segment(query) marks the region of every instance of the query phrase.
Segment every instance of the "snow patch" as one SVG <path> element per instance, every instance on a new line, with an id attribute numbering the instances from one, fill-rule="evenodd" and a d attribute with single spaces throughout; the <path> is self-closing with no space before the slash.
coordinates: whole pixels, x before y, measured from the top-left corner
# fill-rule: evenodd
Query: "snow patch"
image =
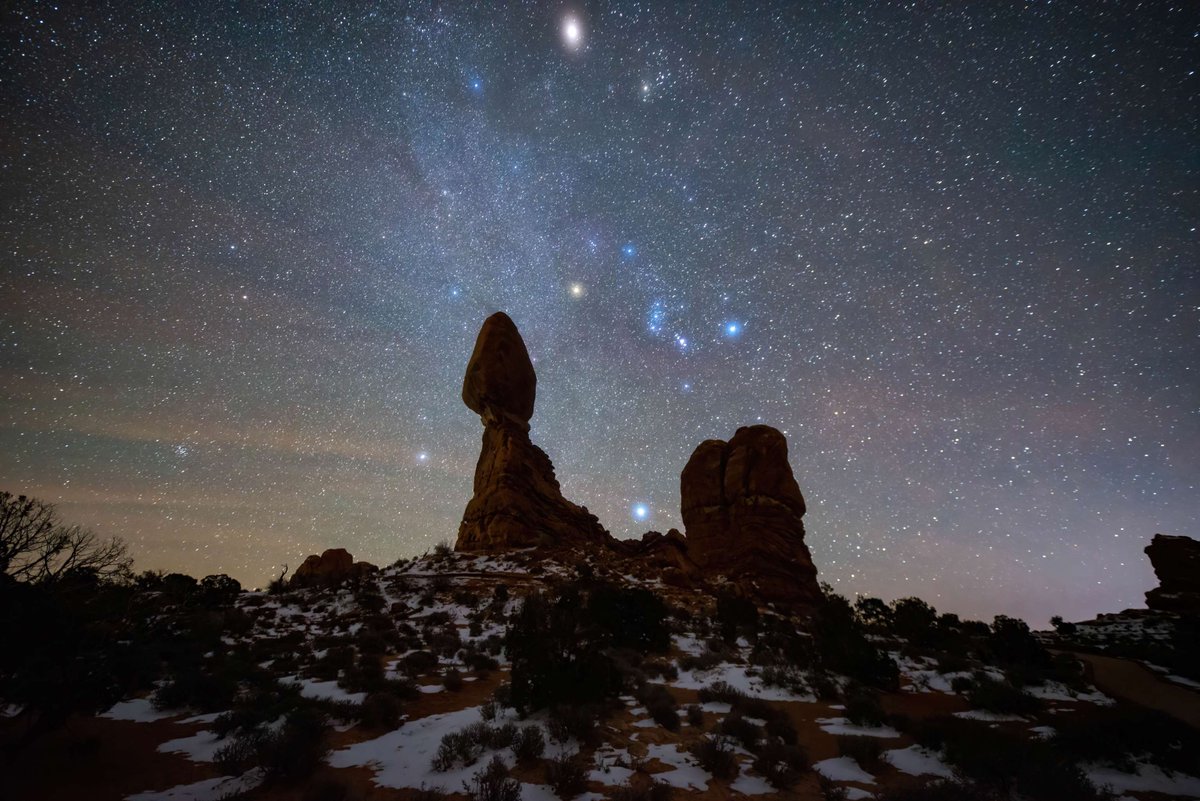
<path id="1" fill-rule="evenodd" d="M 263 782 L 263 771 L 257 768 L 236 777 L 225 776 L 202 780 L 188 785 L 181 785 L 161 791 L 148 791 L 129 796 L 125 801 L 218 801 L 255 788 Z"/>
<path id="2" fill-rule="evenodd" d="M 875 784 L 875 777 L 862 769 L 852 757 L 844 756 L 823 760 L 814 764 L 812 768 L 831 781 L 842 782 L 855 782 L 869 784 Z"/>
<path id="3" fill-rule="evenodd" d="M 945 764 L 938 754 L 916 745 L 907 748 L 890 750 L 885 752 L 883 757 L 901 772 L 911 775 L 931 775 L 946 778 L 953 778 L 953 770 Z"/>
<path id="4" fill-rule="evenodd" d="M 105 712 L 99 714 L 98 717 L 115 720 L 141 722 L 152 722 L 180 715 L 180 711 L 159 710 L 155 709 L 150 698 L 135 698 L 118 702 Z"/>

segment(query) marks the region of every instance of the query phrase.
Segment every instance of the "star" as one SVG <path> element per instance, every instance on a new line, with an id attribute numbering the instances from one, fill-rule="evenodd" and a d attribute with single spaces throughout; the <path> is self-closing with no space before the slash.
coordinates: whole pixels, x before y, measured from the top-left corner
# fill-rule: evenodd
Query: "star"
<path id="1" fill-rule="evenodd" d="M 585 287 L 580 283 L 576 282 L 571 284 L 569 288 L 569 292 L 572 298 L 577 299 L 582 298 L 586 293 Z"/>
<path id="2" fill-rule="evenodd" d="M 569 50 L 576 50 L 580 48 L 583 42 L 583 30 L 580 21 L 575 16 L 568 16 L 564 18 L 562 26 L 562 34 L 564 42 Z"/>
<path id="3" fill-rule="evenodd" d="M 650 514 L 649 507 L 644 503 L 635 503 L 631 509 L 631 513 L 634 520 L 639 522 L 643 522 L 647 520 Z"/>
<path id="4" fill-rule="evenodd" d="M 728 321 L 722 325 L 722 331 L 726 338 L 735 338 L 739 336 L 743 330 L 743 326 L 740 322 L 734 321 Z"/>

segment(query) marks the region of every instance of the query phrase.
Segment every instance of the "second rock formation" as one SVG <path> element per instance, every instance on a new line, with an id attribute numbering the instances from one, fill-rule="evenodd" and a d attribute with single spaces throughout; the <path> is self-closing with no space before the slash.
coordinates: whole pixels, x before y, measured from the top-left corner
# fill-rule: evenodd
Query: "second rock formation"
<path id="1" fill-rule="evenodd" d="M 795 608 L 814 607 L 822 597 L 811 556 L 804 542 L 805 501 L 788 462 L 786 437 L 779 431 L 766 425 L 739 428 L 730 441 L 708 440 L 698 445 L 681 474 L 681 508 L 689 555 L 708 575 L 724 575 L 749 596 Z"/>

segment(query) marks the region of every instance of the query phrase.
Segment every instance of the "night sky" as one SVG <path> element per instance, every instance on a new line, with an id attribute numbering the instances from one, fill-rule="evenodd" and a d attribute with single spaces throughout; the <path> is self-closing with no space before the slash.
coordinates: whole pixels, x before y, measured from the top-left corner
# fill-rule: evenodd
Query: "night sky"
<path id="1" fill-rule="evenodd" d="M 809 503 L 807 540 L 822 578 L 846 594 L 919 595 L 946 612 L 1079 619 L 1138 605 L 1155 581 L 1142 549 L 1155 532 L 1200 536 L 1200 14 L 1193 3 L 785 4 L 730 10 L 722 3 L 397 5 L 220 3 L 7 5 L 0 33 L 0 488 L 58 503 L 63 517 L 127 539 L 139 568 L 230 574 L 252 587 L 328 546 L 383 565 L 456 537 L 483 430 L 459 397 L 464 367 L 484 317 L 505 309 L 524 334 L 540 378 L 532 435 L 554 460 L 566 497 L 588 506 L 617 537 L 680 526 L 678 475 L 696 444 L 760 421 L 786 432 L 792 466 Z"/>

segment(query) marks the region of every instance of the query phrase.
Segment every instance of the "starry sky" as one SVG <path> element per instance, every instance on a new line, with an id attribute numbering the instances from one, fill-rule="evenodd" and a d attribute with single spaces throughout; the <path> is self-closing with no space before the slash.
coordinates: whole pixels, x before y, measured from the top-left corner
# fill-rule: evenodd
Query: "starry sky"
<path id="1" fill-rule="evenodd" d="M 680 526 L 678 474 L 697 443 L 761 421 L 787 433 L 791 463 L 809 503 L 807 540 L 822 578 L 848 595 L 917 596 L 965 616 L 1081 619 L 1135 605 L 1156 581 L 1141 550 L 1155 532 L 1200 535 L 1200 75 L 1200 12 L 1189 2 L 732 4 L 718 3 L 509 4 L 17 3 L 6 6 L 0 36 L 0 488 L 56 502 L 65 518 L 127 539 L 139 567 L 232 575 L 254 587 L 311 553 L 339 545 L 376 564 L 418 554 L 456 535 L 479 448 L 481 423 L 459 400 L 462 374 L 482 319 L 505 309 L 522 329 L 540 378 L 532 436 L 553 458 L 566 496 L 589 507 L 617 537 Z"/>

